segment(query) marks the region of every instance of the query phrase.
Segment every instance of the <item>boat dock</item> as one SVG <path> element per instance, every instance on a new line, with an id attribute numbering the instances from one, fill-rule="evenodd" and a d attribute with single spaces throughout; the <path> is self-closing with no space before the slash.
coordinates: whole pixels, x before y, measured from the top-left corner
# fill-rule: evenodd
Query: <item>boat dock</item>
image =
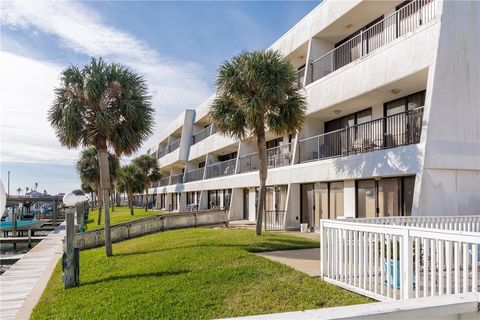
<path id="1" fill-rule="evenodd" d="M 17 319 L 28 319 L 34 307 L 38 301 L 58 261 L 61 257 L 63 252 L 63 241 L 66 232 L 65 227 L 65 223 L 59 226 L 19 260 L 0 276 L 0 285 L 2 292 L 0 298 L 0 317 L 2 320 Z"/>

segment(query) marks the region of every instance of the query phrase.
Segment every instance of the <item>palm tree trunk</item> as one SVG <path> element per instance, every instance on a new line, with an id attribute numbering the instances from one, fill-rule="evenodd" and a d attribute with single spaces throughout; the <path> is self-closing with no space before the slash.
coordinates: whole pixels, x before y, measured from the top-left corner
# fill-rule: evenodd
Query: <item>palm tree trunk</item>
<path id="1" fill-rule="evenodd" d="M 145 191 L 146 195 L 145 204 L 145 212 L 149 211 L 148 210 L 148 182 L 146 185 Z"/>
<path id="2" fill-rule="evenodd" d="M 105 224 L 104 222 L 105 238 L 105 244 L 106 256 L 112 256 L 112 249 L 110 227 L 109 196 L 110 181 L 108 157 L 107 149 L 104 143 L 99 143 L 99 146 L 97 146 L 98 157 L 99 161 L 100 176 L 100 180 L 101 188 L 103 192 L 104 206 L 104 216 Z"/>
<path id="3" fill-rule="evenodd" d="M 127 196 L 128 203 L 130 210 L 130 212 L 132 216 L 134 215 L 133 200 L 133 193 L 132 191 L 128 191 Z"/>
<path id="4" fill-rule="evenodd" d="M 101 220 L 103 205 L 103 199 L 100 193 L 97 193 L 98 203 L 98 214 L 97 225 L 99 225 L 101 224 Z"/>
<path id="5" fill-rule="evenodd" d="M 114 199 L 114 191 L 110 194 L 110 198 L 111 204 L 112 212 L 114 212 L 114 206 L 115 208 Z"/>
<path id="6" fill-rule="evenodd" d="M 257 130 L 257 144 L 259 159 L 259 175 L 260 181 L 259 192 L 259 196 L 257 210 L 256 235 L 261 235 L 265 203 L 266 188 L 267 170 L 267 155 L 265 135 L 265 131 L 263 127 Z"/>

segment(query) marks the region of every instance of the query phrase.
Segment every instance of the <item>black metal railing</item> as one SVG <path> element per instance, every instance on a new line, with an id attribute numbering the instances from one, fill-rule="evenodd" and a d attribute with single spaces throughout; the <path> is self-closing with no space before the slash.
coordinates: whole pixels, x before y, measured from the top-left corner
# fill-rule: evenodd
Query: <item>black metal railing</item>
<path id="1" fill-rule="evenodd" d="M 168 148 L 166 147 L 162 148 L 164 149 L 159 149 L 157 152 L 157 159 L 159 159 L 166 155 L 167 153 Z"/>
<path id="2" fill-rule="evenodd" d="M 214 126 L 210 125 L 209 126 L 203 129 L 192 136 L 192 144 L 195 144 L 205 139 L 210 136 L 214 133 L 213 127 Z"/>
<path id="3" fill-rule="evenodd" d="M 235 174 L 236 160 L 237 159 L 232 159 L 213 164 L 206 167 L 206 179 L 208 179 L 222 176 L 226 176 Z"/>
<path id="4" fill-rule="evenodd" d="M 296 82 L 297 88 L 302 88 L 304 85 L 304 80 L 306 69 L 304 66 L 303 68 L 299 69 L 296 73 Z"/>
<path id="5" fill-rule="evenodd" d="M 272 168 L 284 166 L 292 164 L 292 144 L 290 143 L 273 148 L 267 149 L 267 164 L 268 168 Z M 258 170 L 259 168 L 259 162 L 258 151 L 241 157 L 239 159 L 239 173 L 243 173 Z"/>
<path id="6" fill-rule="evenodd" d="M 285 221 L 286 211 L 284 210 L 265 210 L 264 213 L 265 213 L 264 218 L 264 227 L 266 231 L 281 231 L 285 230 Z"/>
<path id="7" fill-rule="evenodd" d="M 181 140 L 181 138 L 179 138 L 175 140 L 168 145 L 168 153 L 170 153 L 174 151 L 179 148 Z"/>
<path id="8" fill-rule="evenodd" d="M 176 175 L 171 176 L 170 185 L 179 184 L 179 183 L 183 183 L 183 175 L 185 174 L 181 173 Z"/>
<path id="9" fill-rule="evenodd" d="M 407 33 L 417 29 L 421 26 L 433 20 L 436 16 L 434 0 L 415 0 L 365 30 L 361 30 L 358 34 L 339 46 L 310 63 L 311 71 L 311 77 L 310 81 L 313 82 L 345 66 L 379 48 L 382 47 Z"/>
<path id="10" fill-rule="evenodd" d="M 189 182 L 201 180 L 203 179 L 204 172 L 205 168 L 199 168 L 186 172 L 185 175 L 185 182 Z"/>
<path id="11" fill-rule="evenodd" d="M 300 162 L 304 162 L 327 158 L 342 156 L 373 151 L 388 148 L 404 145 L 419 143 L 420 139 L 423 115 L 423 107 L 359 124 L 299 141 L 299 154 Z"/>
<path id="12" fill-rule="evenodd" d="M 165 177 L 161 179 L 160 180 L 160 186 L 165 186 L 169 185 L 170 177 Z"/>

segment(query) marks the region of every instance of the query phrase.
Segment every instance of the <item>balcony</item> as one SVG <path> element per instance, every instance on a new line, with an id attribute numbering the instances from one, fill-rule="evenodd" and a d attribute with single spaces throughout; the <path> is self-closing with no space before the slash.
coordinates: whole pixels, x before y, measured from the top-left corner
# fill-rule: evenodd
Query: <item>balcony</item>
<path id="1" fill-rule="evenodd" d="M 197 143 L 205 139 L 215 133 L 215 129 L 214 131 L 213 125 L 209 125 L 209 126 L 203 129 L 192 136 L 192 145 Z"/>
<path id="2" fill-rule="evenodd" d="M 171 177 L 171 180 L 170 185 L 173 185 L 183 183 L 183 175 L 185 174 L 181 173 L 180 174 L 174 175 Z"/>
<path id="3" fill-rule="evenodd" d="M 160 180 L 160 186 L 165 186 L 169 185 L 170 177 L 165 177 L 161 179 Z"/>
<path id="4" fill-rule="evenodd" d="M 359 34 L 353 37 L 344 43 L 310 63 L 311 70 L 310 79 L 311 83 L 355 61 L 384 46 L 402 36 L 417 29 L 433 20 L 436 16 L 435 7 L 435 1 L 431 0 L 415 0 L 368 28 L 359 32 Z"/>
<path id="5" fill-rule="evenodd" d="M 203 179 L 204 172 L 205 168 L 197 168 L 199 169 L 192 170 L 185 173 L 185 182 L 191 182 L 201 180 Z"/>
<path id="6" fill-rule="evenodd" d="M 273 148 L 267 149 L 267 164 L 268 168 L 273 168 L 285 166 L 292 164 L 292 144 L 290 143 Z M 243 173 L 258 170 L 259 168 L 259 161 L 258 152 L 246 155 L 239 158 L 239 173 Z"/>
<path id="7" fill-rule="evenodd" d="M 157 159 L 159 159 L 166 155 L 167 153 L 167 149 L 165 146 L 163 149 L 159 149 L 157 152 Z"/>
<path id="8" fill-rule="evenodd" d="M 170 153 L 174 151 L 179 148 L 181 140 L 181 138 L 179 138 L 175 140 L 168 145 L 168 152 L 166 153 Z"/>
<path id="9" fill-rule="evenodd" d="M 307 68 L 303 67 L 297 71 L 296 74 L 296 82 L 297 88 L 302 88 L 304 85 L 304 78 L 306 69 Z"/>
<path id="10" fill-rule="evenodd" d="M 305 139 L 299 141 L 299 150 L 300 162 L 304 162 L 368 152 L 378 150 L 404 145 L 419 143 L 421 132 L 423 113 L 423 107 L 385 117 L 342 129 Z"/>
<path id="11" fill-rule="evenodd" d="M 218 177 L 231 175 L 235 174 L 236 160 L 237 159 L 232 159 L 213 164 L 206 167 L 206 179 L 209 179 Z"/>

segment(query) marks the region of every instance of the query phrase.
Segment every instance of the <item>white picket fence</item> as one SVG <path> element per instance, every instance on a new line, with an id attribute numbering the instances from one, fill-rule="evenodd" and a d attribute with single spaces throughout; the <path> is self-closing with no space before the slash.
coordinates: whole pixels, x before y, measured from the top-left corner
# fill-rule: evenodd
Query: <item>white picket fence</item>
<path id="1" fill-rule="evenodd" d="M 378 300 L 391 300 L 474 292 L 480 292 L 479 281 L 480 217 L 396 217 L 394 218 L 374 218 L 343 220 L 321 220 L 321 273 L 323 280 Z"/>

